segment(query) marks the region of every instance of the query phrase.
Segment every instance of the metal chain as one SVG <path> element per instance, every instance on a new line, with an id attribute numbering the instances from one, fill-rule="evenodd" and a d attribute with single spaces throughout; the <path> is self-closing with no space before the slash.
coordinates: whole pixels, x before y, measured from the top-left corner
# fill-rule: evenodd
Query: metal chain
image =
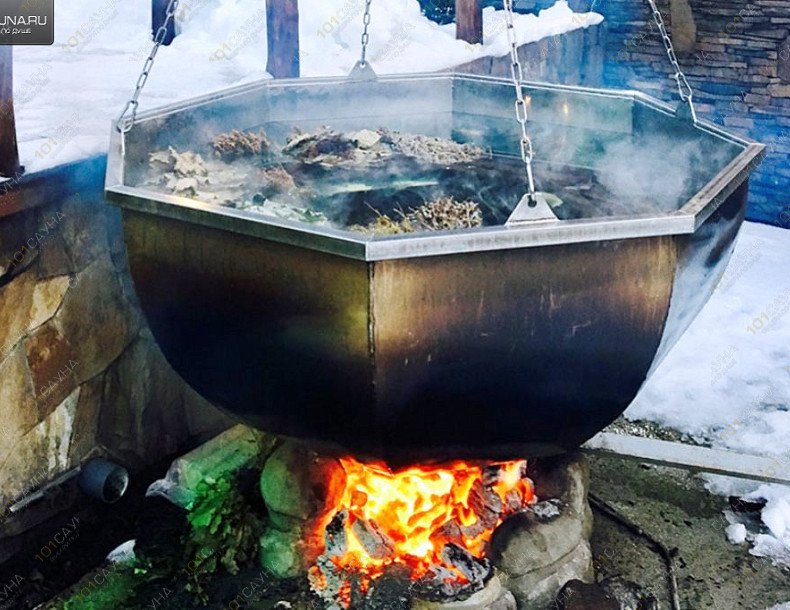
<path id="1" fill-rule="evenodd" d="M 139 97 L 146 83 L 154 64 L 155 58 L 168 33 L 168 26 L 173 19 L 180 0 L 170 0 L 167 6 L 165 20 L 155 33 L 153 47 L 149 55 L 137 80 L 134 92 L 132 98 L 128 101 L 116 122 L 116 129 L 122 133 L 128 133 L 131 129 L 135 121 L 139 105 Z"/>
<path id="2" fill-rule="evenodd" d="M 372 0 L 365 0 L 365 7 L 363 19 L 363 32 L 361 36 L 361 54 L 360 65 L 365 67 L 366 63 L 367 48 L 369 41 L 369 32 L 368 32 L 371 19 L 370 9 Z"/>
<path id="3" fill-rule="evenodd" d="M 504 4 L 507 26 L 507 34 L 511 56 L 511 73 L 516 95 L 515 109 L 516 117 L 521 129 L 521 137 L 520 146 L 522 159 L 525 165 L 528 194 L 530 205 L 536 205 L 537 201 L 532 165 L 534 154 L 532 142 L 528 134 L 527 125 L 528 116 L 527 107 L 522 90 L 523 72 L 518 55 L 517 39 L 515 33 L 513 0 L 503 0 Z"/>
<path id="4" fill-rule="evenodd" d="M 659 30 L 669 59 L 675 71 L 674 78 L 677 84 L 680 97 L 683 102 L 688 104 L 694 122 L 698 121 L 693 101 L 693 90 L 681 68 L 670 36 L 669 35 L 662 15 L 658 9 L 655 0 L 647 0 L 653 13 L 653 18 Z"/>

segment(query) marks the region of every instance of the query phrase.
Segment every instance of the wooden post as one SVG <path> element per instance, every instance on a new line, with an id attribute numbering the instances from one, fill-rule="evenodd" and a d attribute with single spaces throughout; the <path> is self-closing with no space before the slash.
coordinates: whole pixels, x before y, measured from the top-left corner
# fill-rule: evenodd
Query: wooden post
<path id="1" fill-rule="evenodd" d="M 482 7 L 481 0 L 455 0 L 456 14 L 456 39 L 463 40 L 470 44 L 483 43 L 483 28 Z"/>
<path id="2" fill-rule="evenodd" d="M 15 124 L 13 95 L 12 45 L 2 45 L 0 49 L 0 175 L 7 177 L 13 177 L 20 171 L 19 158 Z"/>
<path id="3" fill-rule="evenodd" d="M 169 0 L 152 0 L 152 35 L 155 37 L 158 30 L 164 22 L 166 17 Z M 168 25 L 167 32 L 162 45 L 169 46 L 175 37 L 175 16 Z"/>
<path id="4" fill-rule="evenodd" d="M 299 35 L 299 21 L 298 0 L 266 0 L 267 16 L 267 44 L 268 50 L 267 71 L 275 78 L 300 77 L 300 67 L 299 52 L 300 48 Z"/>

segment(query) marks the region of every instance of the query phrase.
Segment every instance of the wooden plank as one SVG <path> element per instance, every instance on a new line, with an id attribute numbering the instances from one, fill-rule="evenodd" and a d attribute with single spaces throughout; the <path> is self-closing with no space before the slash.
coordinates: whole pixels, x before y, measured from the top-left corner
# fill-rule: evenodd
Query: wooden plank
<path id="1" fill-rule="evenodd" d="M 582 449 L 591 453 L 615 455 L 660 465 L 745 479 L 773 483 L 790 484 L 790 462 L 777 458 L 759 456 L 674 442 L 641 437 L 603 432 L 586 443 Z"/>
<path id="2" fill-rule="evenodd" d="M 13 90 L 12 45 L 0 46 L 0 176 L 15 177 L 21 170 L 19 163 L 19 157 L 14 115 Z"/>
<path id="3" fill-rule="evenodd" d="M 268 49 L 267 70 L 275 78 L 295 78 L 300 76 L 299 45 L 299 21 L 298 0 L 266 0 L 267 18 L 267 45 Z"/>
<path id="4" fill-rule="evenodd" d="M 460 40 L 464 40 L 470 44 L 483 43 L 483 31 L 482 0 L 456 0 L 456 38 Z"/>

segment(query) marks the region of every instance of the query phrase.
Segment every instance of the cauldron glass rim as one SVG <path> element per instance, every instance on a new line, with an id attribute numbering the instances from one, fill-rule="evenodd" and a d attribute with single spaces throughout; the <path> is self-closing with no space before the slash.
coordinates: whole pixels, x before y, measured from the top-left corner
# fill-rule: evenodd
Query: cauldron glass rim
<path id="1" fill-rule="evenodd" d="M 700 119 L 693 128 L 741 148 L 741 152 L 680 208 L 673 212 L 577 219 L 515 227 L 492 226 L 446 232 L 375 236 L 279 219 L 241 210 L 222 207 L 123 183 L 126 136 L 113 127 L 106 177 L 106 192 L 108 200 L 126 209 L 182 220 L 228 231 L 366 261 L 387 260 L 609 240 L 693 234 L 730 194 L 745 181 L 764 154 L 765 146 L 747 138 L 731 134 L 712 122 Z M 295 79 L 264 79 L 139 113 L 138 122 L 158 121 L 167 116 L 201 105 L 224 100 L 249 92 L 300 87 L 322 87 L 349 83 L 348 77 L 310 77 Z M 575 93 L 626 100 L 666 116 L 675 117 L 675 111 L 672 106 L 642 92 L 625 89 L 607 89 L 524 81 L 524 89 Z M 454 82 L 459 81 L 511 85 L 509 79 L 453 72 L 440 73 L 399 74 L 379 76 L 378 81 L 392 83 L 426 80 Z"/>

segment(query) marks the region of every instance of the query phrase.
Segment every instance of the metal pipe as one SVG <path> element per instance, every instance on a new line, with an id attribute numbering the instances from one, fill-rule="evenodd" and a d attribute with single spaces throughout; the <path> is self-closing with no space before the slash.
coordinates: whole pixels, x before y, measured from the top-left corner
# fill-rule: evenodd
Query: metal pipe
<path id="1" fill-rule="evenodd" d="M 78 483 L 83 492 L 92 497 L 109 504 L 117 502 L 127 490 L 129 482 L 129 473 L 125 468 L 103 458 L 93 458 L 82 467 Z"/>

